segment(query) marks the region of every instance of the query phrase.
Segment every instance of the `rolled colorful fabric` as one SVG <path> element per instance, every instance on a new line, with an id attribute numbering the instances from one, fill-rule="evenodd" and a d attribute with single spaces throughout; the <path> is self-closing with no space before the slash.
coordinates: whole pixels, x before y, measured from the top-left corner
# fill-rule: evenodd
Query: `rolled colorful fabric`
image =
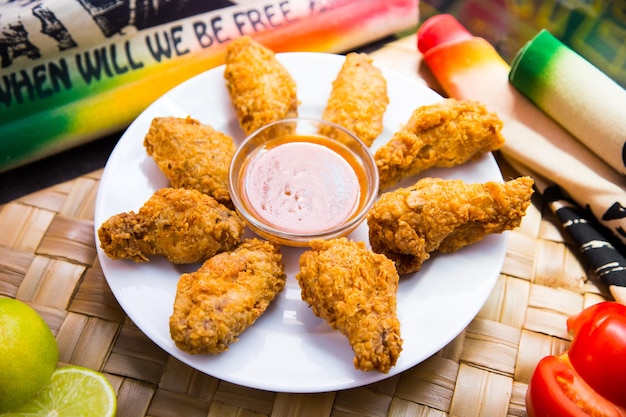
<path id="1" fill-rule="evenodd" d="M 618 172 L 626 175 L 626 119 L 625 115 L 626 103 L 626 91 L 609 77 L 546 30 L 542 30 L 519 51 L 512 64 L 509 76 L 510 82 L 537 106 L 550 116 Z"/>
<path id="2" fill-rule="evenodd" d="M 506 141 L 500 152 L 521 174 L 533 176 L 538 190 L 542 193 L 552 186 L 558 185 L 579 207 L 589 211 L 619 244 L 620 248 L 626 243 L 626 195 L 624 178 L 524 96 L 508 80 L 510 67 L 487 41 L 473 36 L 450 15 L 436 15 L 425 22 L 418 30 L 418 47 L 423 55 L 423 59 L 447 95 L 459 99 L 471 99 L 483 102 L 490 110 L 497 112 L 504 124 L 502 132 Z M 625 283 L 621 275 L 599 275 L 612 290 L 612 294 L 617 298 L 618 290 L 623 290 Z M 580 244 L 582 257 L 593 256 L 594 251 L 582 251 L 585 245 Z M 597 265 L 599 261 L 593 260 L 589 265 Z M 560 207 L 552 205 L 554 211 Z"/>
<path id="3" fill-rule="evenodd" d="M 299 51 L 322 52 L 341 52 L 417 25 L 419 17 L 418 0 L 341 0 L 325 2 L 269 0 L 262 2 L 238 1 L 118 1 L 113 8 L 106 2 L 86 1 L 82 2 L 2 2 L 0 15 L 0 173 L 125 128 L 151 103 L 173 87 L 194 76 L 223 64 L 226 44 L 241 35 L 249 35 L 275 52 Z"/>

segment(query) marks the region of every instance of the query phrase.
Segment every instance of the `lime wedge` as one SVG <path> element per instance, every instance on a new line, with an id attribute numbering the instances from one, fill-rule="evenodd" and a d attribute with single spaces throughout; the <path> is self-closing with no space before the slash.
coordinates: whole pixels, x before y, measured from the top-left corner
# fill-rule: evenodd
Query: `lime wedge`
<path id="1" fill-rule="evenodd" d="M 117 403 L 115 391 L 103 374 L 89 369 L 77 366 L 65 366 L 55 370 L 50 380 L 30 401 L 11 411 L 0 415 L 4 416 L 25 417 L 49 416 L 64 417 L 104 417 L 115 416 Z"/>

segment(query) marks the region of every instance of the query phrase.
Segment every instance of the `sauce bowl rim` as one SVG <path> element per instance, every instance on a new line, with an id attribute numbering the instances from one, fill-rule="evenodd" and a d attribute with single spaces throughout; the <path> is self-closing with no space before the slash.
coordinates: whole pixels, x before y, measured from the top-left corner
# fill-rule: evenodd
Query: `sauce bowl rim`
<path id="1" fill-rule="evenodd" d="M 289 246 L 307 246 L 312 239 L 329 239 L 346 235 L 358 227 L 366 218 L 367 214 L 375 202 L 379 192 L 379 173 L 374 156 L 369 147 L 354 133 L 339 124 L 322 119 L 311 117 L 294 117 L 276 120 L 261 127 L 250 134 L 239 144 L 230 162 L 228 176 L 228 186 L 231 199 L 236 211 L 254 232 L 270 240 Z M 361 165 L 366 176 L 366 188 L 359 191 L 365 194 L 365 200 L 346 221 L 337 226 L 314 233 L 301 233 L 286 231 L 267 223 L 253 213 L 243 201 L 240 188 L 244 165 L 249 155 L 244 153 L 252 141 L 256 139 L 260 133 L 276 125 L 301 122 L 325 125 L 339 130 L 356 143 L 347 149 Z M 319 135 L 334 141 L 332 137 L 317 133 Z M 352 148 L 358 148 L 358 152 Z M 296 131 L 294 135 L 299 136 Z"/>

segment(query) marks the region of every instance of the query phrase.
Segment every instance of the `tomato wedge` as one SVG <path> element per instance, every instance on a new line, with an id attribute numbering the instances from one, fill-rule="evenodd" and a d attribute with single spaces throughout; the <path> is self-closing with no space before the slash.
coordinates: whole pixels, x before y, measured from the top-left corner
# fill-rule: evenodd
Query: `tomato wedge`
<path id="1" fill-rule="evenodd" d="M 568 329 L 573 336 L 573 340 L 568 353 L 571 363 L 581 377 L 597 392 L 615 404 L 626 408 L 626 306 L 615 302 L 604 302 L 594 305 L 571 317 L 567 321 Z"/>
<path id="2" fill-rule="evenodd" d="M 594 391 L 575 370 L 570 361 L 567 352 L 559 356 L 546 356 L 538 364 L 531 379 L 526 395 L 526 407 L 528 417 L 587 417 L 591 416 L 598 417 L 626 417 L 626 410 L 622 409 L 609 401 Z"/>

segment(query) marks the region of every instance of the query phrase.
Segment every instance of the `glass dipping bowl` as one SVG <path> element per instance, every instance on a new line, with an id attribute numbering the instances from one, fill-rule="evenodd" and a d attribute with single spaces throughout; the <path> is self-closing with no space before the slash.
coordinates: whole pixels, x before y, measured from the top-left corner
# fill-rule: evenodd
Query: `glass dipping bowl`
<path id="1" fill-rule="evenodd" d="M 372 154 L 367 146 L 357 137 L 343 127 L 327 121 L 305 118 L 292 118 L 270 123 L 248 136 L 238 148 L 230 164 L 229 177 L 229 190 L 232 201 L 237 211 L 251 229 L 259 235 L 277 243 L 292 246 L 308 246 L 311 239 L 329 239 L 347 235 L 362 223 L 376 199 L 379 189 L 379 174 Z"/>

